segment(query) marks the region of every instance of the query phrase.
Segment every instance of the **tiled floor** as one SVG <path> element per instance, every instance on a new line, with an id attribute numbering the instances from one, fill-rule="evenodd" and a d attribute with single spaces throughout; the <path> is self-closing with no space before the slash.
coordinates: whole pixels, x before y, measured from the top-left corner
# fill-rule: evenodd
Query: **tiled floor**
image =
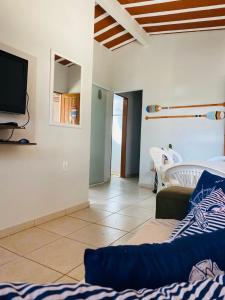
<path id="1" fill-rule="evenodd" d="M 25 281 L 37 283 L 56 282 L 76 282 L 82 280 L 84 275 L 83 260 L 83 253 L 86 248 L 95 248 L 110 245 L 117 245 L 125 243 L 145 222 L 154 217 L 155 211 L 155 196 L 150 190 L 138 187 L 137 179 L 121 179 L 113 176 L 110 184 L 99 185 L 91 188 L 89 197 L 90 203 L 90 208 L 84 209 L 74 213 L 69 216 L 65 216 L 30 229 L 23 231 L 0 240 L 0 281 Z"/>

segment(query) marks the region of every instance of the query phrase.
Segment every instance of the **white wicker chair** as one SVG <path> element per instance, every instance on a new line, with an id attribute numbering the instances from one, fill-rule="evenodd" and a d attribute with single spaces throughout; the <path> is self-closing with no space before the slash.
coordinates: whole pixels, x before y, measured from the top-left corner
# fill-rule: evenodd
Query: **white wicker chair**
<path id="1" fill-rule="evenodd" d="M 220 176 L 225 177 L 225 174 L 212 168 L 206 167 L 201 165 L 181 164 L 180 165 L 176 165 L 168 168 L 165 173 L 165 177 L 168 181 L 170 186 L 171 185 L 176 185 L 184 187 L 189 187 L 193 188 L 196 186 L 199 179 L 203 171 L 205 170 L 209 171 L 209 172 Z"/>
<path id="2" fill-rule="evenodd" d="M 168 152 L 158 147 L 151 147 L 149 150 L 150 155 L 154 163 L 154 167 L 157 173 L 158 181 L 158 183 L 157 192 L 163 188 L 162 171 L 162 167 L 164 164 L 165 158 L 167 158 L 168 162 L 168 164 L 173 164 L 173 161 Z"/>
<path id="3" fill-rule="evenodd" d="M 183 159 L 181 155 L 177 152 L 172 149 L 168 149 L 167 151 L 172 159 L 174 164 L 176 163 L 180 163 L 183 162 Z"/>

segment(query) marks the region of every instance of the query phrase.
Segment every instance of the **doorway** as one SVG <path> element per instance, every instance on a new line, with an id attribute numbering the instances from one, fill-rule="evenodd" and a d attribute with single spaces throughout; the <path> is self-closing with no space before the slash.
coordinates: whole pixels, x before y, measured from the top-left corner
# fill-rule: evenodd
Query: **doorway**
<path id="1" fill-rule="evenodd" d="M 141 130 L 142 112 L 142 91 L 135 91 L 133 92 L 128 92 L 124 93 L 114 94 L 113 102 L 112 133 L 112 144 L 111 167 L 111 175 L 118 176 L 124 178 L 135 177 L 139 177 L 140 153 Z"/>

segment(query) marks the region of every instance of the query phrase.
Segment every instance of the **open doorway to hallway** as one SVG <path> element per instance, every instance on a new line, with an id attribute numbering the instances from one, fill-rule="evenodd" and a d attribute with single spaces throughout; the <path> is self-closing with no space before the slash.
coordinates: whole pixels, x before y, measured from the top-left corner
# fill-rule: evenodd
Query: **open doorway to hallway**
<path id="1" fill-rule="evenodd" d="M 116 175 L 123 178 L 138 177 L 139 173 L 140 151 L 141 130 L 142 110 L 142 91 L 137 91 L 113 94 L 112 92 L 95 85 L 94 84 L 92 92 L 91 121 L 90 161 L 90 168 L 89 185 L 91 186 L 105 183 L 110 181 L 112 175 Z"/>
<path id="2" fill-rule="evenodd" d="M 141 130 L 142 108 L 142 91 L 133 91 L 124 93 L 114 94 L 113 103 L 112 137 L 112 145 L 111 168 L 111 174 L 124 178 L 135 177 L 139 177 L 140 153 Z"/>

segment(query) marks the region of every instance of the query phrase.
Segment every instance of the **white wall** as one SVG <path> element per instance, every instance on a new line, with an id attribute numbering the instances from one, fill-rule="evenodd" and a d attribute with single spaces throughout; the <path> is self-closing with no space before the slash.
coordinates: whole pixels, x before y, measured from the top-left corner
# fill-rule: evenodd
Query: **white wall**
<path id="1" fill-rule="evenodd" d="M 16 132 L 15 139 L 23 136 L 37 142 L 37 146 L 0 146 L 0 188 L 1 192 L 0 203 L 0 229 L 27 221 L 77 204 L 86 202 L 88 198 L 89 159 L 90 143 L 90 113 L 92 74 L 93 35 L 94 0 L 69 0 L 65 1 L 57 0 L 35 0 L 31 1 L 23 0 L 1 0 L 0 7 L 0 14 L 1 42 L 18 50 L 14 50 L 15 53 L 25 52 L 24 56 L 30 57 L 30 64 L 28 90 L 30 95 L 31 123 L 27 130 Z M 68 128 L 49 126 L 49 92 L 50 48 L 72 59 L 82 65 L 83 79 L 81 86 L 81 99 L 84 103 L 81 129 Z M 18 117 L 1 115 L 0 122 L 4 119 L 14 120 Z M 68 161 L 68 169 L 63 172 L 63 161 Z"/>
<path id="2" fill-rule="evenodd" d="M 54 77 L 54 90 L 55 92 L 64 93 L 80 93 L 81 89 L 81 68 L 79 65 L 75 64 L 69 67 L 63 65 L 57 62 L 55 62 Z"/>
<path id="3" fill-rule="evenodd" d="M 113 74 L 115 92 L 123 92 L 135 90 L 143 90 L 142 140 L 141 145 L 140 184 L 148 184 L 152 182 L 152 174 L 150 173 L 151 163 L 149 156 L 149 147 L 154 146 L 164 146 L 172 143 L 175 149 L 184 157 L 185 161 L 196 160 L 205 160 L 212 156 L 223 154 L 224 125 L 224 121 L 211 121 L 203 119 L 174 119 L 147 121 L 143 120 L 146 114 L 145 110 L 146 104 L 174 105 L 191 104 L 203 103 L 224 102 L 225 94 L 225 30 L 218 31 L 152 36 L 149 39 L 149 47 L 142 47 L 135 42 L 114 52 L 113 57 L 113 63 L 114 69 Z M 179 114 L 202 113 L 217 109 L 215 108 L 199 109 L 170 111 L 169 113 Z"/>
<path id="4" fill-rule="evenodd" d="M 91 122 L 91 139 L 90 162 L 90 175 L 89 181 L 90 185 L 102 183 L 104 182 L 105 170 L 105 145 L 106 147 L 105 140 L 106 118 L 107 96 L 107 91 L 96 86 L 93 86 L 92 89 Z M 99 97 L 99 92 L 102 92 L 101 97 Z"/>
<path id="5" fill-rule="evenodd" d="M 68 91 L 69 71 L 68 67 L 64 66 L 65 65 L 60 64 L 57 62 L 55 62 L 54 65 L 54 92 L 63 93 L 67 93 Z"/>
<path id="6" fill-rule="evenodd" d="M 81 67 L 79 65 L 75 64 L 68 68 L 68 85 L 69 93 L 80 93 L 81 89 Z"/>
<path id="7" fill-rule="evenodd" d="M 94 53 L 93 78 L 93 82 L 94 84 L 103 88 L 107 90 L 112 90 L 113 88 L 113 76 L 112 67 L 113 59 L 112 61 L 113 55 L 113 53 L 100 44 L 94 40 Z"/>
<path id="8" fill-rule="evenodd" d="M 105 165 L 104 180 L 109 182 L 111 174 L 111 152 L 112 148 L 111 144 L 112 130 L 112 109 L 113 95 L 112 91 L 113 87 L 113 78 L 112 67 L 113 59 L 112 61 L 113 56 L 112 52 L 107 49 L 103 46 L 94 40 L 94 48 L 93 83 L 94 85 L 107 91 L 107 98 L 106 117 L 105 140 Z"/>

